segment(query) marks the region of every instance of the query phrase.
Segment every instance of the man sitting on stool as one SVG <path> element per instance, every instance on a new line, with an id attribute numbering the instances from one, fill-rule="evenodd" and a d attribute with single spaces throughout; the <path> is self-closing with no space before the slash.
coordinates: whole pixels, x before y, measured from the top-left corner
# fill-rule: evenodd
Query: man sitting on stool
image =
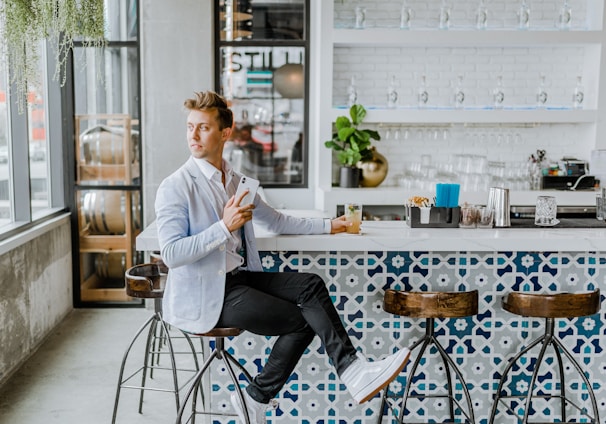
<path id="1" fill-rule="evenodd" d="M 329 296 L 324 280 L 313 273 L 263 272 L 251 220 L 264 224 L 270 231 L 281 234 L 315 234 L 344 232 L 348 224 L 342 216 L 333 220 L 297 218 L 283 214 L 270 207 L 257 194 L 251 204 L 240 204 L 245 194 L 235 197 L 240 177 L 222 157 L 224 144 L 230 137 L 233 121 L 232 112 L 223 98 L 214 92 L 198 92 L 183 104 L 187 110 L 187 141 L 191 154 L 187 162 L 161 183 L 157 193 L 155 207 L 161 255 L 169 270 L 163 301 L 163 318 L 168 323 L 188 332 L 203 333 L 215 327 L 236 327 L 261 335 L 277 337 L 266 364 L 243 393 L 251 424 L 266 423 L 265 413 L 269 403 L 283 387 L 307 347 L 318 334 L 339 376 L 356 402 L 361 403 L 370 399 L 398 375 L 408 360 L 410 352 L 406 347 L 380 361 L 368 362 L 354 347 Z M 245 415 L 237 397 L 232 393 L 232 401 L 243 423 Z"/>

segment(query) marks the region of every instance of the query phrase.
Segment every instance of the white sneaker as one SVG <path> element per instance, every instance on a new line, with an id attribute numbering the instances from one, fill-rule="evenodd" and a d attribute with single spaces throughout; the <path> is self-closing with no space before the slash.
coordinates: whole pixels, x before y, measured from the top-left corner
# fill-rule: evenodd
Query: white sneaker
<path id="1" fill-rule="evenodd" d="M 267 404 L 260 403 L 255 400 L 243 389 L 242 393 L 245 402 L 250 424 L 267 424 L 266 415 L 266 411 L 278 408 L 278 402 L 273 399 Z M 244 409 L 236 392 L 232 392 L 231 397 L 231 402 L 242 424 L 246 424 Z"/>
<path id="2" fill-rule="evenodd" d="M 340 378 L 345 385 L 355 401 L 360 404 L 366 402 L 372 398 L 395 378 L 401 371 L 409 360 L 410 350 L 406 348 L 402 348 L 401 350 L 380 361 L 368 362 L 363 355 L 358 354 L 359 357 L 345 370 Z"/>

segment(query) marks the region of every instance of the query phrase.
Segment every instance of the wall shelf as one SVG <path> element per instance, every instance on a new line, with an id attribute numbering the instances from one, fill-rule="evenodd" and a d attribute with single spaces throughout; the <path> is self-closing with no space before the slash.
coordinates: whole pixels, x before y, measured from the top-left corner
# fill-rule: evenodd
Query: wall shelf
<path id="1" fill-rule="evenodd" d="M 335 119 L 350 112 L 344 105 L 350 78 L 354 75 L 359 98 L 368 111 L 364 122 L 373 125 L 427 127 L 457 124 L 490 128 L 499 133 L 506 131 L 501 127 L 514 126 L 528 128 L 529 137 L 546 134 L 540 148 L 561 152 L 566 138 L 574 137 L 584 159 L 588 159 L 589 150 L 604 148 L 606 127 L 601 118 L 606 96 L 605 73 L 606 31 L 603 24 L 606 11 L 602 2 L 588 2 L 586 10 L 575 17 L 575 27 L 567 32 L 548 27 L 545 19 L 529 30 L 502 28 L 478 30 L 470 26 L 440 30 L 428 27 L 403 30 L 396 28 L 399 6 L 390 4 L 373 11 L 374 15 L 365 29 L 348 28 L 349 10 L 334 0 L 327 0 L 317 7 L 315 17 L 319 21 L 317 48 L 318 67 L 312 77 L 320 80 L 315 92 L 324 94 L 317 99 L 318 140 L 330 139 Z M 403 204 L 410 195 L 424 195 L 420 189 L 408 194 L 404 188 L 387 187 L 344 189 L 332 186 L 336 165 L 330 155 L 320 154 L 317 167 L 318 191 L 315 196 L 317 208 L 334 215 L 336 205 L 355 200 L 364 204 L 381 205 Z M 465 85 L 469 100 L 468 107 L 463 109 L 449 108 L 449 93 L 458 72 L 466 74 Z M 535 88 L 529 77 L 548 72 L 550 101 L 546 109 L 534 109 Z M 557 196 L 559 205 L 594 205 L 595 191 L 575 192 L 548 192 Z M 504 74 L 508 97 L 505 109 L 489 109 L 493 81 L 498 74 Z M 415 102 L 419 74 L 427 74 L 434 104 L 426 109 L 418 109 Z M 387 109 L 381 103 L 387 88 L 389 74 L 398 77 L 401 106 Z M 571 98 L 576 75 L 581 75 L 586 96 L 583 109 L 571 109 L 566 102 Z M 534 205 L 539 191 L 511 191 L 511 202 L 515 205 Z M 476 204 L 486 204 L 486 193 L 461 192 L 461 200 Z M 409 157 L 398 146 L 390 145 L 393 161 L 389 168 L 398 169 L 398 162 Z M 445 147 L 448 152 L 460 146 L 460 152 L 468 152 L 469 146 L 462 139 Z M 532 145 L 526 149 L 531 153 L 536 147 Z M 439 2 L 435 0 L 432 5 L 439 8 Z M 429 198 L 436 193 L 424 193 Z"/>
<path id="2" fill-rule="evenodd" d="M 350 29 L 337 29 L 333 31 L 333 46 L 338 47 L 363 46 L 399 46 L 422 47 L 527 47 L 547 45 L 553 46 L 598 44 L 602 43 L 602 31 L 530 31 L 508 30 L 487 30 L 483 31 L 471 30 L 451 30 L 443 31 L 431 29 L 406 30 L 392 29 L 370 29 L 362 30 Z"/>
<path id="3" fill-rule="evenodd" d="M 365 122 L 370 123 L 432 124 L 449 123 L 498 123 L 519 124 L 550 123 L 591 123 L 596 122 L 598 115 L 597 110 L 548 109 L 544 110 L 516 110 L 506 109 L 500 110 L 490 109 L 480 110 L 466 109 L 462 110 L 448 109 L 427 109 L 423 110 L 411 108 L 384 109 L 368 107 Z M 331 109 L 331 118 L 334 122 L 338 116 L 348 115 L 348 108 L 341 107 Z"/>

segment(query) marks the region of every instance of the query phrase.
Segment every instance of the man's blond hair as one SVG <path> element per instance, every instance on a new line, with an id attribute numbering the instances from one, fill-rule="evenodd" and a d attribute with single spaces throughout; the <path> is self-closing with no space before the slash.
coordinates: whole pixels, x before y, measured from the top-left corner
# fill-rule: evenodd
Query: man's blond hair
<path id="1" fill-rule="evenodd" d="M 216 93 L 209 90 L 210 91 L 194 92 L 195 97 L 185 100 L 184 107 L 189 110 L 195 110 L 208 111 L 217 110 L 217 121 L 221 130 L 227 128 L 231 128 L 233 124 L 233 114 L 229 107 L 227 102 L 223 97 Z"/>

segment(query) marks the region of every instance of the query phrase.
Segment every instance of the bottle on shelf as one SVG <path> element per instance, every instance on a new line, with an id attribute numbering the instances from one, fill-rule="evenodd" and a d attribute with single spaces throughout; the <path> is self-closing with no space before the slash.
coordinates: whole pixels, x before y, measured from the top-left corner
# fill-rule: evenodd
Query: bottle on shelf
<path id="1" fill-rule="evenodd" d="M 450 7 L 447 2 L 447 0 L 443 0 L 440 8 L 439 17 L 439 26 L 438 24 L 439 29 L 444 30 L 445 30 L 449 29 L 450 25 L 450 13 L 451 15 Z"/>
<path id="2" fill-rule="evenodd" d="M 539 108 L 543 108 L 545 107 L 548 100 L 548 94 L 546 90 L 546 84 L 545 80 L 546 78 L 544 74 L 541 74 L 539 80 L 539 85 L 537 89 L 536 100 L 538 109 Z"/>
<path id="3" fill-rule="evenodd" d="M 413 15 L 413 11 L 408 4 L 407 0 L 403 0 L 401 7 L 400 20 L 400 29 L 410 29 L 410 25 Z"/>
<path id="4" fill-rule="evenodd" d="M 518 29 L 523 30 L 527 30 L 530 26 L 530 8 L 526 0 L 521 0 L 521 2 L 518 11 Z"/>
<path id="5" fill-rule="evenodd" d="M 584 87 L 582 81 L 582 76 L 578 75 L 580 76 L 577 76 L 577 80 L 576 85 L 573 92 L 573 108 L 576 109 L 582 109 L 584 105 Z"/>
<path id="6" fill-rule="evenodd" d="M 454 89 L 453 98 L 453 103 L 455 108 L 458 109 L 462 109 L 464 105 L 465 97 L 465 95 L 463 87 L 463 75 L 458 75 L 456 84 Z"/>
<path id="7" fill-rule="evenodd" d="M 559 30 L 568 30 L 571 28 L 572 20 L 572 9 L 570 5 L 568 0 L 564 0 L 562 5 L 560 8 L 557 22 Z"/>
<path id="8" fill-rule="evenodd" d="M 358 92 L 357 90 L 355 76 L 351 76 L 350 84 L 349 84 L 347 92 L 348 94 L 347 106 L 350 107 L 355 104 L 357 103 L 358 97 Z"/>
<path id="9" fill-rule="evenodd" d="M 396 108 L 398 103 L 398 94 L 397 90 L 398 84 L 395 75 L 392 75 L 388 86 L 387 93 L 387 107 L 390 108 Z"/>
<path id="10" fill-rule="evenodd" d="M 488 20 L 488 9 L 486 4 L 486 0 L 480 0 L 478 7 L 476 11 L 476 29 L 483 30 L 487 28 Z"/>
<path id="11" fill-rule="evenodd" d="M 354 12 L 355 18 L 355 22 L 354 27 L 357 29 L 364 29 L 366 26 L 366 8 L 363 6 L 356 6 Z"/>
<path id="12" fill-rule="evenodd" d="M 427 87 L 426 75 L 422 74 L 421 77 L 417 95 L 418 106 L 419 108 L 423 108 L 427 107 L 429 99 L 429 95 Z"/>
<path id="13" fill-rule="evenodd" d="M 503 87 L 502 76 L 498 74 L 496 84 L 493 90 L 493 105 L 495 109 L 502 109 L 504 105 L 505 95 Z"/>

